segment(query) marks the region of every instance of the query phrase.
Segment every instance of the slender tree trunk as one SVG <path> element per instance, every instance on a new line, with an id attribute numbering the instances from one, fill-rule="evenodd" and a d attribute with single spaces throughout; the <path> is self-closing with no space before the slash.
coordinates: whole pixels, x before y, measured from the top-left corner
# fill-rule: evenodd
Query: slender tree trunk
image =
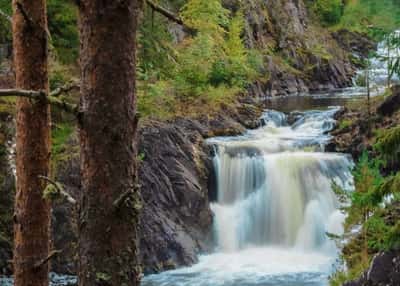
<path id="1" fill-rule="evenodd" d="M 370 92 L 371 94 L 370 85 L 370 61 L 368 58 L 368 61 L 366 71 L 366 79 L 367 97 L 367 117 L 368 115 L 367 121 L 367 125 L 368 129 L 367 133 L 369 137 L 371 133 L 371 113 Z"/>
<path id="2" fill-rule="evenodd" d="M 387 42 L 387 73 L 388 73 L 387 80 L 387 88 L 389 89 L 391 85 L 391 79 L 390 72 L 391 74 L 390 65 L 391 61 L 390 52 L 390 46 L 391 44 L 390 39 L 390 35 L 388 35 Z"/>
<path id="3" fill-rule="evenodd" d="M 127 0 L 123 1 L 109 0 L 89 0 L 80 2 L 81 64 L 81 99 L 79 117 L 80 130 L 82 190 L 79 231 L 79 286 L 98 285 L 139 285 L 140 270 L 137 259 L 137 234 L 138 212 L 140 205 L 140 195 L 135 185 L 136 179 L 136 151 L 135 140 L 137 125 L 135 104 L 135 59 L 137 20 L 141 5 L 141 0 Z"/>
<path id="4" fill-rule="evenodd" d="M 15 208 L 14 245 L 14 273 L 16 286 L 48 286 L 48 262 L 41 263 L 48 256 L 50 235 L 49 229 L 50 221 L 50 208 L 47 202 L 43 199 L 42 194 L 46 184 L 38 176 L 49 176 L 50 144 L 50 109 L 45 100 L 30 100 L 26 98 L 17 98 L 17 105 L 16 163 L 17 181 L 17 188 Z M 13 30 L 14 60 L 16 76 L 16 87 L 22 89 L 48 91 L 48 82 L 47 59 L 48 49 L 47 38 L 46 1 L 13 0 Z"/>

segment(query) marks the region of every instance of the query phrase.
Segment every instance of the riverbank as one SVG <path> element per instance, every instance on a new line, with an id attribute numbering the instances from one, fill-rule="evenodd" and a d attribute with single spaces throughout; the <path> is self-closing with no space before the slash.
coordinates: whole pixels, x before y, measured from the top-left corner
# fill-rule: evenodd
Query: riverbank
<path id="1" fill-rule="evenodd" d="M 400 93 L 397 85 L 383 95 L 371 98 L 369 112 L 366 98 L 346 105 L 342 112 L 338 114 L 338 126 L 331 134 L 335 136 L 329 145 L 330 150 L 352 154 L 358 164 L 356 186 L 360 197 L 358 201 L 352 198 L 352 210 L 348 210 L 349 217 L 345 225 L 350 229 L 346 234 L 346 239 L 342 251 L 342 257 L 347 266 L 345 271 L 340 271 L 333 276 L 331 285 L 360 286 L 377 286 L 384 285 L 395 286 L 400 285 L 400 257 L 399 246 L 394 237 L 398 237 L 398 231 L 396 227 L 400 218 L 400 207 L 396 194 L 398 190 L 397 179 L 399 168 L 399 163 L 395 154 L 387 156 L 382 149 L 383 138 L 395 139 L 389 136 L 400 125 Z M 351 230 L 352 222 L 357 214 L 355 210 L 363 199 L 368 204 L 369 212 L 366 220 Z M 378 205 L 372 201 L 380 202 L 383 197 L 383 203 Z M 365 192 L 372 194 L 365 196 Z"/>

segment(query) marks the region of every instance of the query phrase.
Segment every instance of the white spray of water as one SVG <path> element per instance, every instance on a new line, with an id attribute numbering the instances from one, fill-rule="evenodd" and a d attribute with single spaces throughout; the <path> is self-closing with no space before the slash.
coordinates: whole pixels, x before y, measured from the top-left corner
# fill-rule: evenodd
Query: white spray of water
<path id="1" fill-rule="evenodd" d="M 285 114 L 270 110 L 266 111 L 262 118 L 262 128 L 247 132 L 244 136 L 214 138 L 208 141 L 215 147 L 214 163 L 217 180 L 217 200 L 210 205 L 214 214 L 216 250 L 213 254 L 200 257 L 200 262 L 192 267 L 180 269 L 146 277 L 143 284 L 147 286 L 165 286 L 169 285 L 188 286 L 325 286 L 337 254 L 336 245 L 327 237 L 326 232 L 340 235 L 343 231 L 342 223 L 345 217 L 339 210 L 339 203 L 332 189 L 332 180 L 345 189 L 350 190 L 354 187 L 350 170 L 352 163 L 347 155 L 321 152 L 331 137 L 327 132 L 331 130 L 335 123 L 333 117 L 338 108 L 330 108 L 324 111 L 312 111 L 297 113 L 295 122 L 290 125 Z"/>
<path id="2" fill-rule="evenodd" d="M 327 238 L 326 232 L 333 232 L 340 235 L 343 217 L 338 210 L 339 204 L 332 190 L 332 181 L 347 189 L 352 188 L 351 163 L 346 155 L 338 154 L 299 151 L 299 149 L 315 145 L 323 145 L 330 137 L 324 134 L 334 126 L 333 116 L 335 109 L 325 111 L 317 111 L 307 112 L 291 126 L 287 126 L 283 113 L 279 114 L 275 111 L 269 111 L 263 116 L 264 125 L 261 129 L 248 133 L 239 141 L 225 138 L 212 140 L 218 150 L 214 160 L 218 184 L 218 200 L 212 204 L 212 209 L 215 214 L 215 229 L 219 250 L 224 251 L 237 251 L 253 246 L 261 247 L 266 246 L 295 247 L 302 250 L 318 251 L 335 249 L 334 243 Z"/>

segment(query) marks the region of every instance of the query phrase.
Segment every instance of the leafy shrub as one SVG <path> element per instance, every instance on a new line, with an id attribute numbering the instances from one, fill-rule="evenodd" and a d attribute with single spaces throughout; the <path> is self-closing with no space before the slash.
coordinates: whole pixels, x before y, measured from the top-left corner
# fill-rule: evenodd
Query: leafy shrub
<path id="1" fill-rule="evenodd" d="M 173 49 L 170 48 L 171 38 L 167 36 L 168 31 L 162 32 L 153 36 L 144 35 L 139 38 L 142 43 L 139 62 L 139 78 L 143 80 L 141 84 L 141 94 L 139 98 L 139 109 L 145 114 L 159 115 L 163 117 L 169 116 L 174 112 L 178 114 L 182 111 L 197 113 L 195 106 L 207 106 L 208 110 L 214 109 L 215 104 L 230 103 L 234 95 L 244 89 L 247 85 L 255 80 L 262 65 L 262 57 L 255 51 L 246 49 L 242 37 L 244 26 L 244 16 L 239 10 L 234 16 L 223 6 L 221 0 L 204 1 L 200 0 L 188 0 L 181 10 L 181 16 L 184 20 L 186 25 L 193 29 L 192 34 L 186 37 L 182 42 L 175 44 Z M 151 24 L 160 25 L 159 20 L 153 18 Z M 143 33 L 152 29 L 143 27 Z M 161 111 L 162 108 L 168 108 L 166 114 Z M 145 64 L 150 56 L 150 64 Z M 161 56 L 156 54 L 161 51 Z M 152 38 L 151 42 L 146 38 Z M 155 47 L 159 47 L 157 52 Z M 165 106 L 160 106 L 161 102 Z M 154 103 L 156 107 L 150 105 Z"/>
<path id="2" fill-rule="evenodd" d="M 314 0 L 316 1 L 312 1 L 311 8 L 313 11 L 320 19 L 324 24 L 329 25 L 337 24 L 340 20 L 342 16 L 343 12 L 344 5 L 342 1 L 343 0 Z"/>
<path id="3" fill-rule="evenodd" d="M 77 60 L 79 51 L 79 42 L 77 24 L 77 9 L 73 3 L 71 2 L 60 0 L 47 0 L 48 10 L 49 29 L 52 36 L 52 43 L 56 50 L 58 59 L 63 63 L 72 63 Z"/>
<path id="4" fill-rule="evenodd" d="M 368 33 L 375 38 L 378 39 L 382 37 L 382 32 L 388 32 L 392 31 L 398 27 L 400 22 L 400 3 L 396 0 L 353 0 L 347 2 L 344 8 L 344 13 L 337 28 L 345 28 L 354 31 Z"/>

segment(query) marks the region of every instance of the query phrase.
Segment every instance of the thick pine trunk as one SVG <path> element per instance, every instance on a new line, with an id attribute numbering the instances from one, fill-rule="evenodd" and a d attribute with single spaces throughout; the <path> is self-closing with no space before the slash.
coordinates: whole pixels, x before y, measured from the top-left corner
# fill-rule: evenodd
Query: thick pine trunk
<path id="1" fill-rule="evenodd" d="M 80 2 L 81 64 L 81 98 L 79 118 L 80 129 L 82 190 L 79 230 L 79 286 L 96 285 L 138 285 L 139 272 L 137 261 L 137 230 L 139 194 L 135 187 L 136 177 L 136 156 L 135 137 L 136 133 L 135 100 L 135 40 L 140 0 L 89 0 Z"/>
<path id="2" fill-rule="evenodd" d="M 48 256 L 49 248 L 49 241 L 50 207 L 42 196 L 46 183 L 38 178 L 38 176 L 48 176 L 49 170 L 50 148 L 50 110 L 45 101 L 31 100 L 24 98 L 18 98 L 17 103 L 16 167 L 17 177 L 17 188 L 15 208 L 14 265 L 15 286 L 48 286 L 48 263 L 40 263 Z M 16 76 L 16 88 L 31 90 L 48 90 L 47 56 L 47 38 L 46 1 L 13 0 L 13 30 L 14 60 Z"/>

